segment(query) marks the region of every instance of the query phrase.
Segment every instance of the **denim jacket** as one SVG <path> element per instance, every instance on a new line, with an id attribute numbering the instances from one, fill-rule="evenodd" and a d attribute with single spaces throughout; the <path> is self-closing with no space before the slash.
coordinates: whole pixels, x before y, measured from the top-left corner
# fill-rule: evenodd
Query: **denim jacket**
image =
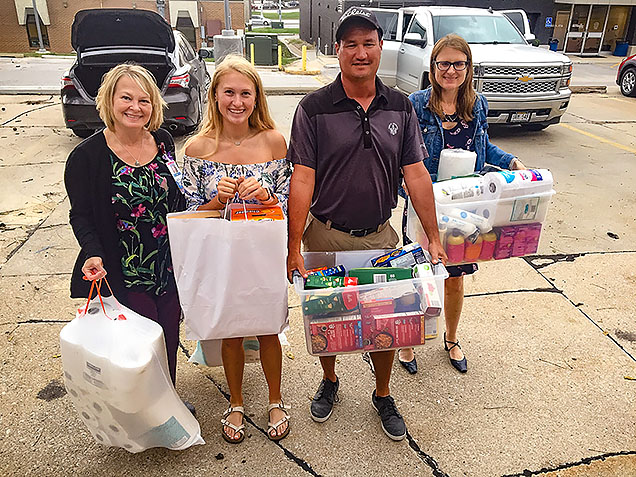
<path id="1" fill-rule="evenodd" d="M 444 144 L 443 139 L 441 119 L 431 111 L 428 107 L 432 89 L 430 88 L 412 93 L 409 98 L 413 105 L 418 119 L 423 138 L 429 156 L 424 162 L 434 182 L 436 179 L 439 162 L 440 154 Z M 515 156 L 505 152 L 490 142 L 487 133 L 488 126 L 487 121 L 488 104 L 486 98 L 478 92 L 473 111 L 475 126 L 475 135 L 473 141 L 477 157 L 474 171 L 481 171 L 487 163 L 503 169 L 509 169 L 511 163 Z"/>

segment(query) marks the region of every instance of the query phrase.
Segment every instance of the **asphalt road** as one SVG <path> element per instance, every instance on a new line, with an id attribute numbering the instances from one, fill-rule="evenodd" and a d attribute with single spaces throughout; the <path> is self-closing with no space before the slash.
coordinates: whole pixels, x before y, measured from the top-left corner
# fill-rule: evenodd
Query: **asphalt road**
<path id="1" fill-rule="evenodd" d="M 308 417 L 308 403 L 320 379 L 318 360 L 307 353 L 297 295 L 290 293 L 289 345 L 284 347 L 283 395 L 292 408 L 292 432 L 278 445 L 265 437 L 266 386 L 259 365 L 247 365 L 244 385 L 248 417 L 246 440 L 239 446 L 226 445 L 220 436 L 220 416 L 227 406 L 225 381 L 221 369 L 196 367 L 186 362 L 195 344 L 184 339 L 179 358 L 177 391 L 196 406 L 205 444 L 179 453 L 157 448 L 137 455 L 95 444 L 64 390 L 58 342 L 59 330 L 72 318 L 79 301 L 68 299 L 68 279 L 78 247 L 68 225 L 68 205 L 62 182 L 65 157 L 80 140 L 64 128 L 57 96 L 0 96 L 0 304 L 0 474 L 5 475 L 265 475 L 382 476 L 386 475 L 485 476 L 497 475 L 596 476 L 636 476 L 636 359 L 636 305 L 633 298 L 636 275 L 636 193 L 633 179 L 636 175 L 636 100 L 615 95 L 575 95 L 561 124 L 536 133 L 524 133 L 518 128 L 491 129 L 491 140 L 532 167 L 550 168 L 555 178 L 555 194 L 536 256 L 481 264 L 479 272 L 466 280 L 466 300 L 459 334 L 471 368 L 461 376 L 450 367 L 439 337 L 417 350 L 420 372 L 412 377 L 396 365 L 391 390 L 408 425 L 409 438 L 397 444 L 385 437 L 369 401 L 374 379 L 359 355 L 340 356 L 337 369 L 341 380 L 340 401 L 328 423 L 316 424 Z M 287 138 L 298 96 L 269 96 L 274 119 Z M 399 223 L 399 206 L 392 221 Z"/>

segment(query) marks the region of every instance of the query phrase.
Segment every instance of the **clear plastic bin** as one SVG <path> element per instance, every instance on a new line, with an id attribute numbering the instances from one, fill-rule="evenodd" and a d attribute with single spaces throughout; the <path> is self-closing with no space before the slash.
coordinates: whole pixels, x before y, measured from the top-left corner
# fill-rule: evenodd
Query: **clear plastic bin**
<path id="1" fill-rule="evenodd" d="M 325 356 L 348 353 L 385 350 L 422 345 L 424 341 L 437 335 L 437 320 L 443 309 L 444 281 L 449 275 L 441 263 L 434 267 L 434 277 L 420 278 L 337 288 L 304 290 L 304 280 L 298 274 L 294 278 L 294 287 L 301 299 L 307 349 L 311 355 Z M 367 250 L 342 252 L 307 252 L 303 254 L 307 269 L 342 265 L 347 269 L 371 266 L 371 259 L 384 254 L 388 250 Z"/>
<path id="2" fill-rule="evenodd" d="M 440 227 L 440 238 L 448 257 L 448 264 L 458 264 L 525 256 L 537 253 L 540 236 L 554 190 L 514 197 L 490 199 L 485 196 L 483 200 L 464 202 L 460 201 L 452 204 L 435 202 Z M 410 202 L 407 214 L 407 236 L 425 246 L 429 243 L 417 216 Z M 478 220 L 465 219 L 470 223 L 480 224 L 476 229 L 455 227 L 452 217 L 457 217 L 457 209 L 477 215 L 472 219 L 482 219 Z M 484 227 L 493 229 L 484 233 Z"/>

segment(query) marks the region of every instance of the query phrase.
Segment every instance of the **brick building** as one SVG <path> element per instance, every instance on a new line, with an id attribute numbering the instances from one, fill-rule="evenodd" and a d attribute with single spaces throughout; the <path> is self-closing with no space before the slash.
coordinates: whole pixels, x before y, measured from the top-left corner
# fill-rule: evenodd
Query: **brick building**
<path id="1" fill-rule="evenodd" d="M 212 36 L 219 33 L 225 24 L 224 5 L 223 0 L 36 0 L 37 9 L 41 19 L 41 27 L 44 46 L 48 51 L 56 53 L 71 53 L 71 28 L 76 12 L 83 9 L 100 8 L 131 8 L 151 10 L 158 12 L 171 23 L 172 27 L 182 31 L 196 48 L 206 44 L 211 45 Z M 39 50 L 39 43 L 32 0 L 0 0 L 0 17 L 3 21 L 0 37 L 0 53 L 22 53 Z M 249 2 L 240 0 L 229 2 L 233 29 L 237 30 L 245 28 L 245 20 L 248 16 Z"/>

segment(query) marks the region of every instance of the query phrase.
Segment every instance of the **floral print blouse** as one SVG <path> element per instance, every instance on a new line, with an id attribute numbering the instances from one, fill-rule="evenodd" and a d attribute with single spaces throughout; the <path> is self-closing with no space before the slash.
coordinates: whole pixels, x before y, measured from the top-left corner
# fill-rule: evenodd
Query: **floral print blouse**
<path id="1" fill-rule="evenodd" d="M 183 186 L 188 210 L 194 210 L 213 199 L 217 194 L 217 185 L 222 177 L 236 178 L 241 177 L 254 177 L 260 182 L 262 186 L 267 188 L 276 195 L 284 213 L 287 214 L 287 201 L 289 193 L 289 183 L 292 171 L 289 162 L 284 158 L 256 164 L 225 164 L 184 155 Z M 259 200 L 251 199 L 245 203 L 259 204 Z M 239 200 L 237 195 L 235 200 Z"/>
<path id="2" fill-rule="evenodd" d="M 145 166 L 131 167 L 118 158 L 115 154 L 111 153 L 112 175 L 112 199 L 120 245 L 122 253 L 121 264 L 125 286 L 130 289 L 161 295 L 174 287 L 173 273 L 167 233 L 167 224 L 166 217 L 169 211 L 168 194 L 168 181 L 171 175 L 166 165 L 157 157 Z"/>

